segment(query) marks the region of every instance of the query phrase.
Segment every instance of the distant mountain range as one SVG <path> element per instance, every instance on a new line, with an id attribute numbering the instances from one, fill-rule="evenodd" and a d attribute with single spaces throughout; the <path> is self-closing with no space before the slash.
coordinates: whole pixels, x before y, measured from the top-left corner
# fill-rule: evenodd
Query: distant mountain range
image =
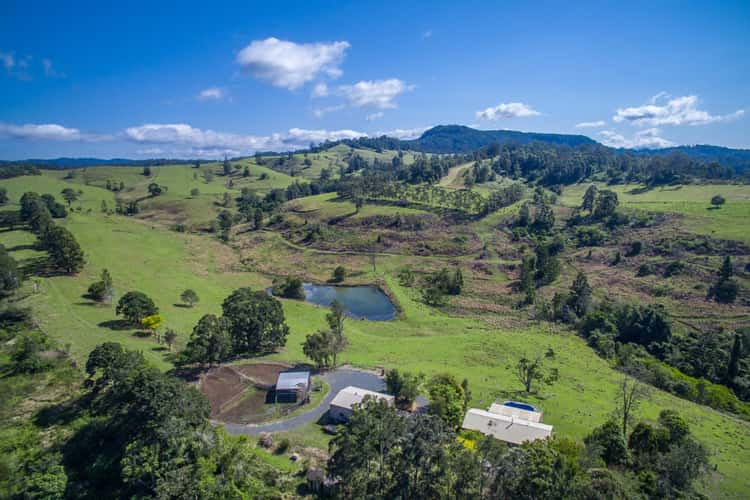
<path id="1" fill-rule="evenodd" d="M 417 139 L 403 140 L 387 137 L 376 138 L 372 137 L 339 141 L 352 146 L 394 148 L 405 149 L 429 153 L 468 153 L 494 143 L 515 143 L 524 144 L 539 142 L 576 148 L 582 146 L 607 147 L 584 135 L 572 134 L 557 134 L 526 132 L 507 130 L 479 130 L 459 125 L 440 125 L 427 130 Z M 707 162 L 715 161 L 740 173 L 750 171 L 750 150 L 708 145 L 694 145 L 657 149 L 641 150 L 619 149 L 621 151 L 639 155 L 665 155 L 677 152 L 682 153 L 695 160 Z M 32 164 L 44 168 L 66 168 L 104 165 L 155 166 L 169 164 L 191 164 L 196 160 L 156 159 L 140 160 L 124 159 L 71 158 L 59 158 L 55 159 L 32 159 L 16 161 L 0 161 L 0 165 L 12 163 Z M 337 144 L 337 143 L 326 143 L 326 146 Z"/>
<path id="2" fill-rule="evenodd" d="M 405 148 L 433 153 L 468 153 L 495 142 L 500 143 L 516 143 L 525 144 L 533 142 L 543 142 L 574 147 L 588 144 L 593 145 L 598 143 L 589 137 L 582 135 L 572 135 L 524 132 L 508 130 L 478 130 L 466 126 L 454 125 L 440 125 L 425 131 L 418 139 L 401 141 Z"/>

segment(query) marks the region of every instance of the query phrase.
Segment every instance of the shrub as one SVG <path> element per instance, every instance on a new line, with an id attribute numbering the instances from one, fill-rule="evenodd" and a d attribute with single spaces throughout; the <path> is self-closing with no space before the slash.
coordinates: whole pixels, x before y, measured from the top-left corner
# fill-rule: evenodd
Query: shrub
<path id="1" fill-rule="evenodd" d="M 631 242 L 630 247 L 626 254 L 626 257 L 632 257 L 636 256 L 640 254 L 642 250 L 642 242 L 640 241 L 635 241 Z"/>
<path id="2" fill-rule="evenodd" d="M 274 280 L 272 287 L 272 293 L 276 296 L 293 299 L 304 299 L 304 290 L 302 282 L 299 278 L 293 277 L 284 277 L 286 278 Z"/>
<path id="3" fill-rule="evenodd" d="M 735 301 L 739 291 L 739 284 L 732 278 L 719 281 L 712 289 L 714 299 L 718 302 L 723 303 L 732 303 Z"/>
<path id="4" fill-rule="evenodd" d="M 677 261 L 673 261 L 668 264 L 665 269 L 663 273 L 664 277 L 671 277 L 679 274 L 686 268 L 683 262 Z"/>
<path id="5" fill-rule="evenodd" d="M 275 451 L 278 454 L 282 454 L 284 453 L 289 449 L 290 445 L 290 440 L 287 438 L 283 438 L 279 443 L 279 444 Z"/>
<path id="6" fill-rule="evenodd" d="M 343 266 L 339 266 L 334 269 L 333 274 L 333 281 L 336 282 L 341 282 L 345 280 L 346 276 L 346 270 Z"/>
<path id="7" fill-rule="evenodd" d="M 602 245 L 605 241 L 607 237 L 607 233 L 593 226 L 589 226 L 585 227 L 579 227 L 576 231 L 576 239 L 577 237 L 579 247 L 596 246 Z"/>
<path id="8" fill-rule="evenodd" d="M 654 274 L 654 269 L 652 265 L 647 263 L 643 263 L 639 268 L 636 275 L 639 277 L 642 277 Z"/>

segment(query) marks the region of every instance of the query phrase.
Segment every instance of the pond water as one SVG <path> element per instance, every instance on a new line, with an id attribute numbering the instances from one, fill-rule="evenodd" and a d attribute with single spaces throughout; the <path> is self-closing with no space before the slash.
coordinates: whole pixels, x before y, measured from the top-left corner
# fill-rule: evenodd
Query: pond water
<path id="1" fill-rule="evenodd" d="M 361 286 L 337 286 L 317 285 L 309 283 L 304 283 L 305 301 L 327 307 L 335 300 L 339 301 L 343 306 L 348 316 L 357 319 L 365 319 L 373 321 L 384 321 L 393 320 L 396 316 L 396 308 L 390 300 L 378 287 L 365 285 Z"/>

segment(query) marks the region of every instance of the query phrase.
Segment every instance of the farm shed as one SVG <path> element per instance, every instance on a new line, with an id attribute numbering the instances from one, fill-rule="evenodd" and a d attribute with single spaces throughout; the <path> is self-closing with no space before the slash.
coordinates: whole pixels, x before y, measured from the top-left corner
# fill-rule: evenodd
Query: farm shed
<path id="1" fill-rule="evenodd" d="M 347 421 L 351 415 L 353 410 L 353 405 L 360 404 L 366 396 L 370 396 L 374 398 L 384 400 L 390 405 L 394 405 L 395 400 L 394 396 L 352 386 L 348 386 L 339 392 L 330 403 L 329 416 L 333 421 Z"/>
<path id="2" fill-rule="evenodd" d="M 275 388 L 275 402 L 289 402 L 294 403 L 307 400 L 310 388 L 310 371 L 289 371 L 279 373 Z"/>

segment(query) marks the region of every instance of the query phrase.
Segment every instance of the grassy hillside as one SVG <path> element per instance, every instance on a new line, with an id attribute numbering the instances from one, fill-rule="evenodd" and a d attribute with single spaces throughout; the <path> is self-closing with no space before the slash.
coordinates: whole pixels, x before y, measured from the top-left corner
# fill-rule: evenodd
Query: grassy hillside
<path id="1" fill-rule="evenodd" d="M 617 192 L 620 203 L 623 207 L 659 212 L 675 213 L 682 217 L 681 224 L 686 230 L 719 238 L 750 242 L 750 187 L 746 185 L 689 185 L 669 186 L 645 190 L 641 185 L 623 185 L 611 186 L 599 185 L 599 189 L 610 189 Z M 560 202 L 569 206 L 579 206 L 588 183 L 566 188 Z M 710 201 L 713 195 L 721 194 L 727 200 L 726 204 L 717 209 L 711 206 Z"/>
<path id="2" fill-rule="evenodd" d="M 142 219 L 103 215 L 96 209 L 103 199 L 112 202 L 113 193 L 95 186 L 118 172 L 132 183 L 131 195 L 136 197 L 147 181 L 136 171 L 103 171 L 89 187 L 81 184 L 83 212 L 73 214 L 63 223 L 72 231 L 86 253 L 87 263 L 80 275 L 34 278 L 40 289 L 34 294 L 31 280 L 23 287 L 21 304 L 31 306 L 43 329 L 62 344 L 70 343 L 73 357 L 82 363 L 93 346 L 110 339 L 139 350 L 164 370 L 170 366 L 169 353 L 160 345 L 118 322 L 112 305 L 98 306 L 81 296 L 104 267 L 113 275 L 117 297 L 130 290 L 141 290 L 153 298 L 166 318 L 167 326 L 178 330 L 178 346 L 184 344 L 200 315 L 220 312 L 220 303 L 232 290 L 246 285 L 258 289 L 268 286 L 273 275 L 293 272 L 308 279 L 325 281 L 337 265 L 344 265 L 350 273 L 347 283 L 380 283 L 389 290 L 403 311 L 401 319 L 391 322 L 347 321 L 346 330 L 350 343 L 341 360 L 364 368 L 394 367 L 431 374 L 447 371 L 469 379 L 474 406 L 485 407 L 497 398 L 521 397 L 541 406 L 557 434 L 581 439 L 610 415 L 621 374 L 600 358 L 580 339 L 567 330 L 548 324 L 490 311 L 489 304 L 476 315 L 456 314 L 480 296 L 492 303 L 496 294 L 507 293 L 508 274 L 496 270 L 487 275 L 482 269 L 504 265 L 501 252 L 479 261 L 470 256 L 452 257 L 376 254 L 374 260 L 366 253 L 321 251 L 292 244 L 274 232 L 256 232 L 228 247 L 207 236 L 176 233 Z M 638 413 L 639 418 L 655 420 L 661 408 L 675 408 L 688 420 L 696 436 L 710 448 L 717 471 L 705 488 L 710 497 L 742 497 L 750 488 L 750 451 L 745 444 L 750 423 L 655 390 Z M 395 275 L 407 263 L 419 270 L 434 269 L 457 262 L 465 263 L 471 292 L 443 311 L 424 305 L 417 289 L 401 287 Z M 300 346 L 306 335 L 324 327 L 326 309 L 295 301 L 282 301 L 291 332 L 284 350 L 269 357 L 292 362 L 307 361 Z M 520 357 L 537 353 L 552 347 L 561 378 L 555 385 L 536 396 L 519 395 L 520 384 L 514 376 L 514 364 Z M 191 167 L 161 167 L 151 176 L 171 189 L 160 201 L 180 198 L 176 191 L 188 190 L 196 183 L 209 201 L 226 189 L 216 178 L 209 183 L 192 178 Z M 355 207 L 328 194 L 292 201 L 286 211 L 311 214 L 326 220 L 353 212 Z M 54 175 L 13 179 L 1 183 L 9 189 L 13 204 L 25 190 L 57 193 L 71 182 Z M 44 255 L 32 249 L 33 237 L 23 230 L 0 232 L 0 240 L 22 264 Z M 514 210 L 512 206 L 474 225 L 485 243 L 496 249 L 497 237 L 492 228 Z M 701 204 L 715 187 L 695 191 L 666 191 L 671 208 L 700 195 Z M 179 295 L 186 287 L 196 289 L 202 301 L 192 309 L 179 305 Z M 719 188 L 728 201 L 721 211 L 745 200 L 742 189 Z M 367 204 L 357 216 L 392 214 L 395 208 Z M 628 187 L 620 187 L 624 206 L 638 206 L 641 195 L 627 194 Z M 567 189 L 564 202 L 573 206 L 584 187 Z M 322 441 L 314 429 L 309 429 L 311 442 Z M 484 268 L 467 272 L 479 262 Z M 735 221 L 739 229 L 746 221 Z"/>

